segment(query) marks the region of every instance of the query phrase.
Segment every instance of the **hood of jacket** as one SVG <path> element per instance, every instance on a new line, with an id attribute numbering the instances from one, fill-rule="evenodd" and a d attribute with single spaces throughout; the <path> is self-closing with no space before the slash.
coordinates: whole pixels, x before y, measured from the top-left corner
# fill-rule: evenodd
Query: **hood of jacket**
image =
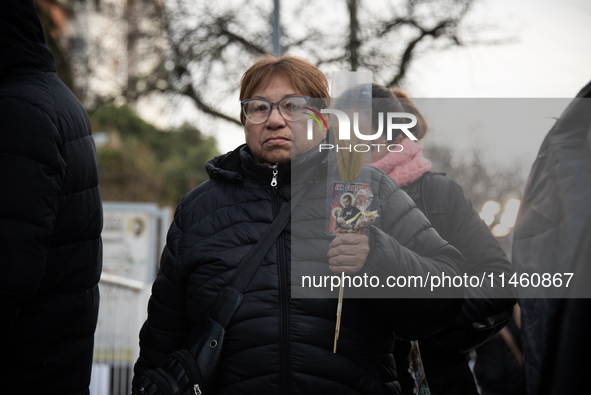
<path id="1" fill-rule="evenodd" d="M 22 72 L 28 70 L 55 71 L 54 59 L 45 43 L 43 31 L 33 0 L 1 0 L 0 5 L 0 78 L 13 72 Z"/>
<path id="2" fill-rule="evenodd" d="M 243 144 L 232 151 L 222 155 L 217 156 L 207 162 L 205 167 L 207 172 L 211 179 L 218 180 L 224 179 L 231 180 L 242 180 L 244 177 L 242 166 L 242 161 L 241 157 L 251 156 L 247 151 L 247 145 Z"/>

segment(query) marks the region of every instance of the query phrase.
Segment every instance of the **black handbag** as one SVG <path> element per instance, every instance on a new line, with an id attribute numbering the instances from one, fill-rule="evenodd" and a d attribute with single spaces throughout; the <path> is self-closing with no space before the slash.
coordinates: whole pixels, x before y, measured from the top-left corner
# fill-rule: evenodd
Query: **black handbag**
<path id="1" fill-rule="evenodd" d="M 200 395 L 213 393 L 215 386 L 215 375 L 219 363 L 227 325 L 241 304 L 244 291 L 271 246 L 288 223 L 291 216 L 291 209 L 295 207 L 305 191 L 301 190 L 298 195 L 293 197 L 291 203 L 286 205 L 262 236 L 258 243 L 243 259 L 235 271 L 230 281 L 219 294 L 213 307 L 199 325 L 193 330 L 184 347 L 170 355 L 157 369 L 148 370 L 142 373 L 132 389 L 132 395 Z"/>

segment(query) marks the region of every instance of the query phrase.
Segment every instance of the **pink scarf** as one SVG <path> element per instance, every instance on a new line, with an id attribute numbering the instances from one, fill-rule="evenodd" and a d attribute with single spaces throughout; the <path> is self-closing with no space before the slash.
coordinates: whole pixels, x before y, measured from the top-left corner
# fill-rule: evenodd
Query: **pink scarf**
<path id="1" fill-rule="evenodd" d="M 417 179 L 431 168 L 431 162 L 422 156 L 422 145 L 418 142 L 405 137 L 401 143 L 404 149 L 400 152 L 390 152 L 380 159 L 370 165 L 384 171 L 402 187 L 411 183 Z"/>

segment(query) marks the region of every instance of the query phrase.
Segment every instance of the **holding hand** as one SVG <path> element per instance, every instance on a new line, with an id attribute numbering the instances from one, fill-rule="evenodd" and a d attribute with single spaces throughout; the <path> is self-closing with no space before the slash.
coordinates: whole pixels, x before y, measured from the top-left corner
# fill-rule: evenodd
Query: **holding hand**
<path id="1" fill-rule="evenodd" d="M 363 266 L 369 253 L 369 241 L 367 236 L 356 234 L 345 234 L 335 238 L 330 245 L 327 255 L 329 259 L 329 267 L 332 272 L 338 273 L 353 274 L 359 271 Z"/>

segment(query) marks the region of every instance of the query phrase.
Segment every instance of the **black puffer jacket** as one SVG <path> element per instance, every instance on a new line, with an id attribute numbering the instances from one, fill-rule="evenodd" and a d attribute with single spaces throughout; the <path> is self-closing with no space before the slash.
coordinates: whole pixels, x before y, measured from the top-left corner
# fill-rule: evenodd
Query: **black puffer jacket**
<path id="1" fill-rule="evenodd" d="M 420 337 L 441 330 L 457 313 L 459 306 L 454 300 L 419 300 L 412 303 L 397 299 L 367 300 L 345 298 L 340 339 L 337 354 L 332 353 L 337 304 L 335 299 L 290 299 L 292 258 L 321 266 L 329 274 L 326 254 L 332 237 L 327 237 L 323 212 L 326 199 L 326 181 L 322 176 L 323 165 L 316 162 L 318 156 L 312 155 L 310 161 L 299 160 L 304 167 L 303 178 L 320 187 L 309 189 L 292 215 L 292 220 L 270 250 L 245 291 L 243 302 L 228 326 L 218 382 L 220 394 L 328 394 L 398 394 L 392 351 L 394 330 Z M 150 301 L 148 318 L 140 334 L 141 355 L 135 367 L 136 376 L 146 369 L 158 366 L 168 354 L 180 348 L 192 326 L 202 319 L 244 255 L 249 251 L 285 204 L 289 204 L 291 189 L 305 186 L 290 184 L 290 173 L 280 173 L 278 189 L 274 192 L 269 179 L 244 146 L 209 162 L 207 168 L 211 179 L 190 192 L 177 208 Z M 442 270 L 454 275 L 464 260 L 456 250 L 440 238 L 411 200 L 384 172 L 371 169 L 373 197 L 372 208 L 382 213 L 371 232 L 369 256 L 363 271 L 376 273 L 380 271 L 402 274 L 436 274 Z M 292 229 L 309 221 L 308 248 L 293 250 Z M 421 256 L 403 247 L 410 244 Z"/>
<path id="2" fill-rule="evenodd" d="M 465 352 L 478 346 L 489 339 L 509 322 L 515 301 L 510 289 L 498 286 L 490 288 L 490 282 L 485 282 L 485 286 L 467 289 L 461 312 L 450 328 L 420 342 L 420 348 L 425 370 L 431 391 L 435 395 L 477 394 L 476 385 L 468 364 Z M 457 183 L 441 174 L 427 172 L 415 181 L 403 188 L 428 217 L 431 223 L 441 236 L 461 252 L 466 260 L 465 272 L 480 277 L 484 274 L 488 280 L 491 273 L 497 279 L 499 274 L 504 274 L 506 279 L 511 277 L 511 265 L 498 242 L 465 197 L 461 187 Z M 410 350 L 410 341 L 397 341 L 394 353 L 398 367 L 408 366 L 408 354 Z M 404 394 L 412 394 L 412 384 L 410 375 L 401 373 L 400 381 Z"/>
<path id="3" fill-rule="evenodd" d="M 93 338 L 98 312 L 98 283 L 101 270 L 101 247 L 102 209 L 98 187 L 98 166 L 87 113 L 68 89 L 56 76 L 52 56 L 44 44 L 43 33 L 32 1 L 2 0 L 0 4 L 0 298 L 0 393 L 5 394 L 88 394 L 93 350 Z"/>

